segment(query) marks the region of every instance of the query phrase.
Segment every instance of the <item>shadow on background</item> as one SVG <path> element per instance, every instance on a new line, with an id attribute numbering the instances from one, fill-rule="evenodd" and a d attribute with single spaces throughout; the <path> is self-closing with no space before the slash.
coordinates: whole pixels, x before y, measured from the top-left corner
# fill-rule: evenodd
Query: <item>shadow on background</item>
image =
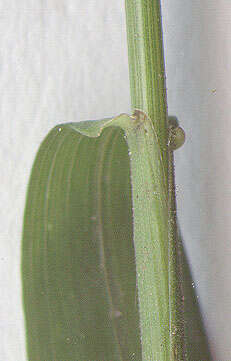
<path id="1" fill-rule="evenodd" d="M 192 276 L 187 258 L 184 250 L 182 236 L 178 226 L 178 238 L 179 244 L 178 251 L 179 261 L 181 265 L 181 277 L 183 286 L 184 304 L 185 335 L 189 361 L 212 361 L 213 359 L 209 349 L 209 345 L 200 309 Z"/>

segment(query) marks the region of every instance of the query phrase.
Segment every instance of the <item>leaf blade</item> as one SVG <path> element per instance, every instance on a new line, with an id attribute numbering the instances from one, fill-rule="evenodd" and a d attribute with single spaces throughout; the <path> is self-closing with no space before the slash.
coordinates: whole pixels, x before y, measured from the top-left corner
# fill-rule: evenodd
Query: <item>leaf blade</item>
<path id="1" fill-rule="evenodd" d="M 115 360 L 140 360 L 139 321 L 136 298 L 136 286 L 134 252 L 132 238 L 131 191 L 130 187 L 128 151 L 121 129 L 113 127 L 104 131 L 100 138 L 88 138 L 78 134 L 72 125 L 62 125 L 55 128 L 48 136 L 42 145 L 34 165 L 30 182 L 26 206 L 22 265 L 24 296 L 24 307 L 26 316 L 28 356 L 30 360 Z M 85 133 L 89 124 L 80 124 L 80 130 Z M 98 124 L 97 134 L 102 132 L 102 123 Z M 106 221 L 112 218 L 111 225 Z"/>

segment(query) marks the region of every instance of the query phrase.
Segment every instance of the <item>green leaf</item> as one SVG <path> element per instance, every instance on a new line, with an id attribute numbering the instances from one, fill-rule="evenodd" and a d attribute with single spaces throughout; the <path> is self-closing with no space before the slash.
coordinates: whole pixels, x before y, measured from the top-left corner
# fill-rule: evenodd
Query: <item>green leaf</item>
<path id="1" fill-rule="evenodd" d="M 24 221 L 22 264 L 24 306 L 26 321 L 28 358 L 31 361 L 98 361 L 141 360 L 141 349 L 139 329 L 132 222 L 132 209 L 129 159 L 127 146 L 122 129 L 117 126 L 107 128 L 113 121 L 107 120 L 62 125 L 55 127 L 42 143 L 34 164 L 29 186 Z M 127 121 L 129 117 L 122 114 L 120 122 Z"/>
<path id="2" fill-rule="evenodd" d="M 32 173 L 28 194 L 23 241 L 23 259 L 24 301 L 26 315 L 28 347 L 30 360 L 77 360 L 140 360 L 139 323 L 141 328 L 143 359 L 169 360 L 170 342 L 169 325 L 170 321 L 168 265 L 168 196 L 167 175 L 163 165 L 159 143 L 152 121 L 142 111 L 136 111 L 132 117 L 123 114 L 113 119 L 62 125 L 55 128 L 44 141 L 38 154 Z M 136 292 L 136 272 L 139 295 L 139 321 Z M 133 196 L 131 201 L 131 182 Z M 133 247 L 133 238 L 135 247 L 135 257 Z"/>
<path id="3" fill-rule="evenodd" d="M 187 360 L 186 343 L 190 348 L 193 340 L 189 335 L 185 345 L 185 330 L 190 323 L 189 308 L 185 311 L 188 319 L 186 325 L 181 322 L 183 316 L 181 286 L 182 279 L 181 264 L 177 265 L 176 245 L 169 245 L 169 230 L 173 231 L 169 220 L 168 179 L 161 155 L 158 137 L 152 122 L 145 113 L 137 110 L 132 117 L 124 114 L 115 118 L 98 121 L 63 124 L 54 128 L 42 143 L 34 164 L 29 185 L 24 221 L 22 260 L 23 294 L 26 323 L 28 357 L 29 361 L 154 361 Z M 175 134 L 171 132 L 169 147 L 178 147 L 179 143 L 174 141 Z M 194 332 L 203 334 L 201 326 L 195 323 Z"/>
<path id="4" fill-rule="evenodd" d="M 152 122 L 143 111 L 136 110 L 133 116 L 123 114 L 115 118 L 91 122 L 74 123 L 58 126 L 50 133 L 43 143 L 36 159 L 30 182 L 25 217 L 25 224 L 23 242 L 23 263 L 24 299 L 27 327 L 28 351 L 30 360 L 113 360 L 141 360 L 141 347 L 139 334 L 142 334 L 142 360 L 169 360 L 175 349 L 170 330 L 171 314 L 172 310 L 169 303 L 169 266 L 174 260 L 169 259 L 169 222 L 167 170 L 163 163 L 159 140 Z M 177 331 L 179 341 L 184 328 L 179 327 Z M 136 284 L 138 288 L 139 312 L 137 307 Z M 183 345 L 177 344 L 177 348 L 182 355 Z M 180 301 L 176 299 L 173 304 L 177 307 Z M 175 284 L 177 275 L 171 274 Z"/>

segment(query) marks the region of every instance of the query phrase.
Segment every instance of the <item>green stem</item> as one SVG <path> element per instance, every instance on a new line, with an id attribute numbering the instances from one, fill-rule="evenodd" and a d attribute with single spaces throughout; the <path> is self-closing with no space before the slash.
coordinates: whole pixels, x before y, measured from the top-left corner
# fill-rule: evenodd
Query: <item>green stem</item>
<path id="1" fill-rule="evenodd" d="M 131 99 L 132 109 L 139 109 L 145 112 L 154 123 L 161 144 L 161 148 L 166 148 L 167 140 L 167 107 L 166 96 L 165 73 L 162 36 L 161 13 L 159 0 L 125 0 L 126 8 L 127 31 L 128 47 L 128 52 L 130 79 Z M 167 166 L 167 154 L 163 150 L 163 160 L 166 168 Z"/>
<path id="2" fill-rule="evenodd" d="M 140 110 L 147 115 L 153 125 L 153 130 L 141 135 L 137 129 L 134 140 L 128 136 L 128 143 L 132 154 L 131 161 L 131 170 L 133 189 L 134 236 L 138 282 L 138 287 L 143 361 L 171 361 L 186 360 L 184 344 L 183 308 L 177 257 L 177 234 L 173 154 L 171 149 L 167 147 L 169 134 L 167 111 L 165 75 L 162 33 L 160 0 L 125 0 L 126 9 L 129 66 L 130 76 L 131 100 L 133 111 Z M 149 164 L 153 170 L 153 174 L 146 175 L 146 179 L 141 173 L 146 168 L 141 164 L 149 159 Z M 144 204 L 136 199 L 138 194 L 145 198 Z M 159 201 L 153 200 L 153 193 L 158 195 Z M 154 219 L 157 224 L 148 224 L 149 219 Z M 135 153 L 139 138 L 139 154 Z M 146 145 L 153 141 L 152 148 Z M 136 113 L 136 118 L 140 117 L 141 113 Z M 152 151 L 150 155 L 143 153 Z M 137 190 L 135 184 L 140 184 Z M 142 144 L 141 137 L 145 138 Z M 152 158 L 154 153 L 157 159 Z M 132 146 L 133 142 L 136 146 Z"/>

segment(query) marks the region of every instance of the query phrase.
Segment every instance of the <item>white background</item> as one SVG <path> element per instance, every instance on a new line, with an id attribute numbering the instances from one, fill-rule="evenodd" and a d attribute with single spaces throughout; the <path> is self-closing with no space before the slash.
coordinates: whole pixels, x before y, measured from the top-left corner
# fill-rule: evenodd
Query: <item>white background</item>
<path id="1" fill-rule="evenodd" d="M 130 111 L 130 103 L 124 1 L 120 0 L 0 0 L 0 112 L 1 122 L 0 133 L 1 193 L 0 225 L 1 229 L 0 280 L 0 361 L 26 361 L 25 353 L 20 273 L 20 243 L 26 187 L 33 159 L 40 143 L 49 130 L 59 122 L 98 119 Z M 200 1 L 162 0 L 169 114 L 177 116 L 187 135 L 186 145 L 176 152 L 176 161 L 178 208 L 181 228 L 194 276 L 215 361 L 231 361 L 231 152 L 231 119 L 230 115 L 231 93 L 231 0 L 206 0 Z"/>

